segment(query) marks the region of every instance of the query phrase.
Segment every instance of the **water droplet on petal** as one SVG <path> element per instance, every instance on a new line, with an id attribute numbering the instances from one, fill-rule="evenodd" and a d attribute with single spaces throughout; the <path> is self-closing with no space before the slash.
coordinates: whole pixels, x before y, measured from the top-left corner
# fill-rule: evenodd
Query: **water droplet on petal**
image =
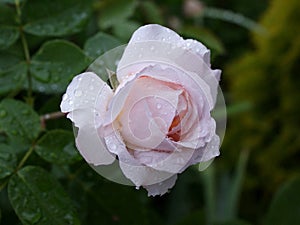
<path id="1" fill-rule="evenodd" d="M 75 97 L 79 97 L 82 96 L 83 92 L 80 90 L 75 90 L 74 93 Z"/>
<path id="2" fill-rule="evenodd" d="M 135 189 L 138 190 L 141 188 L 138 186 L 136 186 Z"/>
<path id="3" fill-rule="evenodd" d="M 72 105 L 73 105 L 74 102 L 71 100 L 69 100 L 69 104 Z"/>
<path id="4" fill-rule="evenodd" d="M 162 105 L 158 103 L 156 106 L 157 109 L 161 109 Z"/>
<path id="5" fill-rule="evenodd" d="M 81 81 L 82 79 L 82 77 L 80 76 L 76 78 L 78 79 L 76 80 Z"/>
<path id="6" fill-rule="evenodd" d="M 154 46 L 151 46 L 150 49 L 152 52 L 154 50 Z"/>

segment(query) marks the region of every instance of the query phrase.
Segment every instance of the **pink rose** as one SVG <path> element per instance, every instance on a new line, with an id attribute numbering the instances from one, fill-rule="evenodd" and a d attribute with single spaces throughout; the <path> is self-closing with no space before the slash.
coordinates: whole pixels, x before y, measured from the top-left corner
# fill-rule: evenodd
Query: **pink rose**
<path id="1" fill-rule="evenodd" d="M 216 100 L 218 84 L 221 71 L 210 69 L 210 52 L 204 45 L 194 40 L 184 40 L 175 32 L 159 25 L 146 25 L 135 31 L 118 64 L 116 74 L 120 84 L 114 91 L 93 72 L 85 72 L 75 77 L 68 87 L 61 104 L 62 112 L 68 113 L 68 117 L 78 129 L 76 140 L 77 147 L 84 159 L 94 167 L 112 164 L 116 159 L 123 174 L 137 187 L 143 186 L 147 190 L 149 195 L 161 195 L 165 193 L 174 185 L 177 178 L 177 174 L 182 172 L 189 166 L 201 162 L 207 162 L 219 155 L 220 140 L 216 132 L 216 122 L 211 116 L 211 111 L 214 107 Z"/>

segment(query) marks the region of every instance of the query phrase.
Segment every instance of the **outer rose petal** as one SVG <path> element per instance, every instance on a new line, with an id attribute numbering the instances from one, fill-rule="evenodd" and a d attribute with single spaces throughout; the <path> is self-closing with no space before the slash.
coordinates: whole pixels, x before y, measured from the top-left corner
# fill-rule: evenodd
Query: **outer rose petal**
<path id="1" fill-rule="evenodd" d="M 89 72 L 78 75 L 74 78 L 68 87 L 61 104 L 61 111 L 69 114 L 66 116 L 74 122 L 75 126 L 79 128 L 77 137 L 76 138 L 76 145 L 81 154 L 87 162 L 94 165 L 109 164 L 113 162 L 115 158 L 107 151 L 103 141 L 98 135 L 97 128 L 102 122 L 106 107 L 112 95 L 112 92 L 108 85 L 101 80 L 96 74 Z"/>
<path id="2" fill-rule="evenodd" d="M 183 70 L 193 72 L 202 78 L 209 86 L 213 100 L 215 103 L 217 92 L 218 83 L 220 76 L 220 70 L 211 70 L 208 57 L 209 55 L 209 50 L 199 42 L 192 40 L 185 40 L 173 31 L 159 25 L 147 25 L 138 29 L 133 35 L 118 65 L 117 74 L 119 81 L 122 82 L 129 76 L 137 72 L 150 65 L 161 64 L 171 64 L 183 69 Z"/>
<path id="3" fill-rule="evenodd" d="M 211 140 L 211 141 L 206 144 L 206 146 L 195 150 L 193 155 L 190 160 L 185 167 L 184 166 L 180 172 L 182 172 L 188 167 L 191 165 L 193 165 L 200 162 L 207 162 L 218 156 L 219 156 L 220 152 L 219 153 L 220 144 L 220 140 L 218 136 L 216 135 L 214 135 Z M 210 163 L 207 165 L 208 166 Z"/>
<path id="4" fill-rule="evenodd" d="M 119 163 L 121 169 L 125 176 L 133 182 L 137 187 L 149 185 L 152 185 L 166 180 L 175 174 L 162 171 L 159 171 L 149 167 L 145 166 L 134 166 L 120 161 Z"/>
<path id="5" fill-rule="evenodd" d="M 151 185 L 142 186 L 148 191 L 148 196 L 151 196 L 162 195 L 166 193 L 167 193 L 168 190 L 174 186 L 177 178 L 177 175 L 173 175 L 173 176 L 162 182 Z"/>

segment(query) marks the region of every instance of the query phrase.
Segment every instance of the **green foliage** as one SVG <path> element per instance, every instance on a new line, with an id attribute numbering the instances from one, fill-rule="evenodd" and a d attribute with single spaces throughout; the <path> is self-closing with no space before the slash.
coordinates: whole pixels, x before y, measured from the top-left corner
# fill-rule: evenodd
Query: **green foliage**
<path id="1" fill-rule="evenodd" d="M 84 49 L 85 53 L 93 59 L 95 59 L 106 52 L 107 51 L 121 45 L 121 42 L 113 36 L 100 32 L 90 38 L 85 42 Z"/>
<path id="2" fill-rule="evenodd" d="M 229 134 L 231 139 L 236 140 L 233 146 L 229 144 L 231 148 L 246 146 L 252 151 L 256 158 L 250 163 L 255 169 L 251 175 L 255 181 L 251 184 L 256 186 L 263 185 L 266 190 L 273 190 L 277 187 L 279 183 L 291 176 L 296 172 L 300 172 L 297 160 L 300 144 L 299 136 L 300 112 L 299 104 L 300 98 L 300 94 L 299 90 L 300 80 L 298 75 L 300 54 L 300 32 L 298 23 L 300 12 L 300 6 L 299 1 L 285 1 L 275 0 L 271 7 L 264 16 L 262 23 L 269 32 L 264 36 L 254 35 L 256 50 L 250 52 L 240 59 L 232 63 L 228 69 L 228 75 L 231 79 L 231 95 L 235 101 L 248 101 L 252 106 L 251 110 L 239 116 L 235 121 L 233 128 Z"/>
<path id="3" fill-rule="evenodd" d="M 0 144 L 0 179 L 4 178 L 12 174 L 16 166 L 17 162 L 17 158 L 15 153 L 12 147 L 9 146 L 4 144 Z"/>
<path id="4" fill-rule="evenodd" d="M 300 186 L 300 176 L 289 181 L 282 186 L 277 192 L 273 200 L 266 218 L 265 225 L 278 225 L 282 224 L 289 225 L 300 224 L 300 216 L 299 212 L 300 206 L 300 198 L 299 194 Z"/>
<path id="5" fill-rule="evenodd" d="M 12 205 L 23 224 L 27 225 L 32 224 L 44 225 L 58 224 L 65 225 L 69 224 L 78 225 L 80 223 L 73 209 L 71 201 L 57 180 L 44 170 L 38 167 L 28 166 L 20 170 L 10 179 L 8 187 L 8 194 Z"/>
<path id="6" fill-rule="evenodd" d="M 81 31 L 83 27 L 86 23 L 89 17 L 90 12 L 88 7 L 80 1 L 71 1 L 47 0 L 45 1 L 31 0 L 30 4 L 26 4 L 23 10 L 24 16 L 26 20 L 26 24 L 24 27 L 25 32 L 35 35 L 40 36 L 63 36 L 73 34 Z"/>
<path id="7" fill-rule="evenodd" d="M 53 130 L 48 132 L 40 139 L 37 142 L 35 149 L 38 155 L 47 161 L 54 164 L 61 164 L 59 165 L 69 164 L 73 163 L 81 159 L 75 147 L 74 141 L 74 137 L 73 132 L 62 130 Z"/>
<path id="8" fill-rule="evenodd" d="M 19 37 L 19 33 L 17 29 L 18 28 L 12 27 L 0 27 L 0 50 L 1 50 L 5 49 L 9 47 L 16 42 Z"/>
<path id="9" fill-rule="evenodd" d="M 159 198 L 148 198 L 144 191 L 110 182 L 98 175 L 82 160 L 75 147 L 71 124 L 58 112 L 62 94 L 73 77 L 90 67 L 102 75 L 113 84 L 115 79 L 113 71 L 104 70 L 98 62 L 90 65 L 95 59 L 107 51 L 127 42 L 134 31 L 143 24 L 157 23 L 170 27 L 185 37 L 199 40 L 211 49 L 213 58 L 217 63 L 212 64 L 218 68 L 227 63 L 227 59 L 247 49 L 246 32 L 221 21 L 217 22 L 201 11 L 194 17 L 183 11 L 186 1 L 124 0 L 0 0 L 0 224 L 50 225 L 77 224 L 89 225 L 110 224 L 135 225 L 167 224 L 174 225 L 187 224 L 246 225 L 245 219 L 258 224 L 266 216 L 256 211 L 264 211 L 268 202 L 257 202 L 248 188 L 242 191 L 246 170 L 247 149 L 252 149 L 249 162 L 250 179 L 246 179 L 246 187 L 263 187 L 262 192 L 266 192 L 269 200 L 277 184 L 289 176 L 298 172 L 296 158 L 299 147 L 299 106 L 299 78 L 297 74 L 300 48 L 298 23 L 299 15 L 299 3 L 295 0 L 287 2 L 275 0 L 262 22 L 269 32 L 266 36 L 255 35 L 255 49 L 229 67 L 228 75 L 223 75 L 222 82 L 230 84 L 231 92 L 227 94 L 235 101 L 228 109 L 233 128 L 225 138 L 226 150 L 211 170 L 199 173 L 207 164 L 191 168 L 181 175 L 171 193 Z M 298 178 L 284 186 L 275 197 L 266 218 L 267 225 L 275 224 L 290 219 L 296 221 L 295 212 L 300 201 L 296 197 L 299 184 Z M 239 10 L 254 19 L 266 5 L 264 1 L 251 2 L 244 0 L 234 0 L 229 3 L 215 0 L 206 0 L 202 10 L 213 9 L 208 6 Z M 229 154 L 241 155 L 237 163 L 222 164 Z M 115 60 L 102 57 L 109 70 L 115 70 Z M 233 19 L 244 18 L 236 15 L 227 21 L 242 25 Z M 115 51 L 117 57 L 122 51 Z M 232 165 L 237 165 L 232 173 Z"/>
<path id="10" fill-rule="evenodd" d="M 48 93 L 60 93 L 64 92 L 68 84 L 73 76 L 79 73 L 87 67 L 89 63 L 88 58 L 84 54 L 82 50 L 72 43 L 62 40 L 54 40 L 45 43 L 33 57 L 31 63 L 30 67 L 30 71 L 32 75 L 35 79 L 33 81 L 33 89 L 41 92 Z"/>
<path id="11" fill-rule="evenodd" d="M 20 101 L 9 99 L 5 99 L 0 102 L 0 130 L 4 132 L 8 136 L 8 140 L 11 145 L 16 146 L 23 148 L 30 145 L 35 138 L 37 138 L 41 128 L 39 116 L 37 114 L 30 106 Z M 27 131 L 30 130 L 30 132 Z"/>
<path id="12" fill-rule="evenodd" d="M 267 204 L 272 194 L 281 183 L 299 173 L 299 157 L 300 141 L 299 137 L 300 111 L 299 105 L 300 99 L 300 80 L 298 75 L 299 71 L 300 49 L 300 32 L 299 28 L 300 8 L 300 2 L 296 0 L 288 1 L 274 0 L 272 5 L 262 19 L 262 24 L 268 32 L 263 36 L 256 34 L 254 38 L 255 50 L 248 51 L 244 56 L 237 60 L 232 62 L 227 71 L 231 84 L 231 99 L 237 102 L 247 101 L 252 105 L 249 111 L 241 114 L 235 118 L 230 130 L 228 130 L 225 142 L 226 149 L 230 149 L 233 159 L 238 149 L 245 148 L 251 150 L 250 170 L 248 174 L 246 189 L 252 193 L 258 193 L 262 203 L 260 207 Z M 264 209 L 257 209 L 257 203 L 249 201 L 248 208 L 243 209 L 246 214 L 252 215 Z M 288 220 L 288 215 L 282 215 L 278 210 L 278 216 L 283 216 L 281 221 Z M 255 207 L 256 210 L 248 210 Z"/>

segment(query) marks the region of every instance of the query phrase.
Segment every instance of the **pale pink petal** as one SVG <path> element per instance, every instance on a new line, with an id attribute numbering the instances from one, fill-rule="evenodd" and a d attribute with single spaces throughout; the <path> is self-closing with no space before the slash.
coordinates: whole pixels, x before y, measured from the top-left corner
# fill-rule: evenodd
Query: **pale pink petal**
<path id="1" fill-rule="evenodd" d="M 60 106 L 62 112 L 67 113 L 77 109 L 86 108 L 90 108 L 98 110 L 102 110 L 110 97 L 112 96 L 112 91 L 108 85 L 98 77 L 95 73 L 89 72 L 85 72 L 74 77 L 72 81 L 69 85 L 67 89 L 65 94 L 63 95 L 63 99 Z M 97 99 L 101 104 L 95 104 Z"/>
<path id="2" fill-rule="evenodd" d="M 121 113 L 118 116 L 118 123 L 115 128 L 120 130 L 121 135 L 126 142 L 127 147 L 134 149 L 139 148 L 152 149 L 159 145 L 164 139 L 172 122 L 175 115 L 179 96 L 182 92 L 182 90 L 175 90 L 167 86 L 164 82 L 150 78 L 144 77 L 138 77 L 133 83 L 130 90 L 128 92 L 127 97 L 123 105 Z M 121 91 L 113 97 L 117 99 L 122 92 Z M 110 110 L 117 106 L 111 105 Z M 119 97 L 123 98 L 123 95 Z"/>
<path id="3" fill-rule="evenodd" d="M 210 52 L 201 43 L 191 40 L 184 40 L 174 32 L 158 25 L 149 25 L 140 28 L 135 32 L 124 53 L 118 65 L 117 74 L 119 81 L 122 83 L 125 78 L 140 71 L 144 68 L 150 65 L 156 65 L 156 64 L 173 66 L 183 70 L 187 73 L 194 73 L 194 75 L 199 77 L 208 84 L 212 99 L 214 105 L 216 98 L 216 93 L 220 73 L 211 70 L 208 58 Z"/>
<path id="4" fill-rule="evenodd" d="M 125 176 L 132 181 L 135 185 L 137 187 L 148 185 L 150 185 L 165 181 L 169 178 L 175 174 L 166 172 L 162 171 L 159 171 L 149 167 L 145 166 L 135 166 L 119 161 L 120 167 Z"/>
<path id="5" fill-rule="evenodd" d="M 107 150 L 103 140 L 98 135 L 97 128 L 102 123 L 105 112 L 105 110 L 112 95 L 112 91 L 107 84 L 100 79 L 95 73 L 87 72 L 79 75 L 74 78 L 68 87 L 61 104 L 61 108 L 62 112 L 68 113 L 67 117 L 71 120 L 78 129 L 78 133 L 76 139 L 76 146 L 81 154 L 87 162 L 94 165 L 109 164 L 114 161 L 114 156 L 110 153 Z"/>
<path id="6" fill-rule="evenodd" d="M 186 168 L 197 163 L 208 162 L 204 167 L 205 169 L 208 165 L 209 167 L 210 162 L 209 161 L 213 159 L 218 156 L 219 156 L 220 152 L 219 153 L 220 144 L 220 140 L 218 136 L 216 135 L 214 135 L 211 139 L 211 141 L 206 144 L 207 145 L 203 147 L 195 150 L 193 155 L 190 160 L 185 167 L 184 166 L 180 172 L 184 171 Z"/>
<path id="7" fill-rule="evenodd" d="M 168 192 L 168 190 L 174 186 L 177 179 L 177 175 L 173 175 L 172 177 L 168 178 L 168 179 L 158 183 L 150 185 L 143 186 L 148 192 L 148 196 L 153 196 L 160 195 L 160 196 Z"/>
<path id="8" fill-rule="evenodd" d="M 93 118 L 95 117 L 94 113 L 87 109 L 81 109 L 79 110 L 75 110 L 68 115 L 72 115 L 72 119 L 75 121 L 78 121 L 77 125 L 79 129 L 76 138 L 76 144 L 77 148 L 83 157 L 87 162 L 96 166 L 99 165 L 104 165 L 111 164 L 115 160 L 115 156 L 108 152 L 104 143 L 104 140 L 98 136 L 97 128 L 93 122 Z"/>
<path id="9" fill-rule="evenodd" d="M 192 157 L 194 153 L 194 149 L 187 149 L 177 148 L 176 145 L 178 143 L 173 143 L 173 151 L 169 153 L 167 153 L 163 151 L 152 150 L 150 151 L 134 152 L 134 155 L 137 160 L 142 162 L 147 166 L 160 171 L 163 171 L 176 174 L 180 172 L 188 163 Z M 171 142 L 173 141 L 168 140 Z"/>
<path id="10" fill-rule="evenodd" d="M 125 144 L 120 135 L 119 131 L 115 130 L 114 131 L 105 137 L 104 138 L 105 142 L 107 147 L 110 152 L 117 155 L 118 156 L 118 160 L 129 165 L 136 166 L 141 166 L 141 163 L 138 161 L 129 153 L 127 148 Z"/>

